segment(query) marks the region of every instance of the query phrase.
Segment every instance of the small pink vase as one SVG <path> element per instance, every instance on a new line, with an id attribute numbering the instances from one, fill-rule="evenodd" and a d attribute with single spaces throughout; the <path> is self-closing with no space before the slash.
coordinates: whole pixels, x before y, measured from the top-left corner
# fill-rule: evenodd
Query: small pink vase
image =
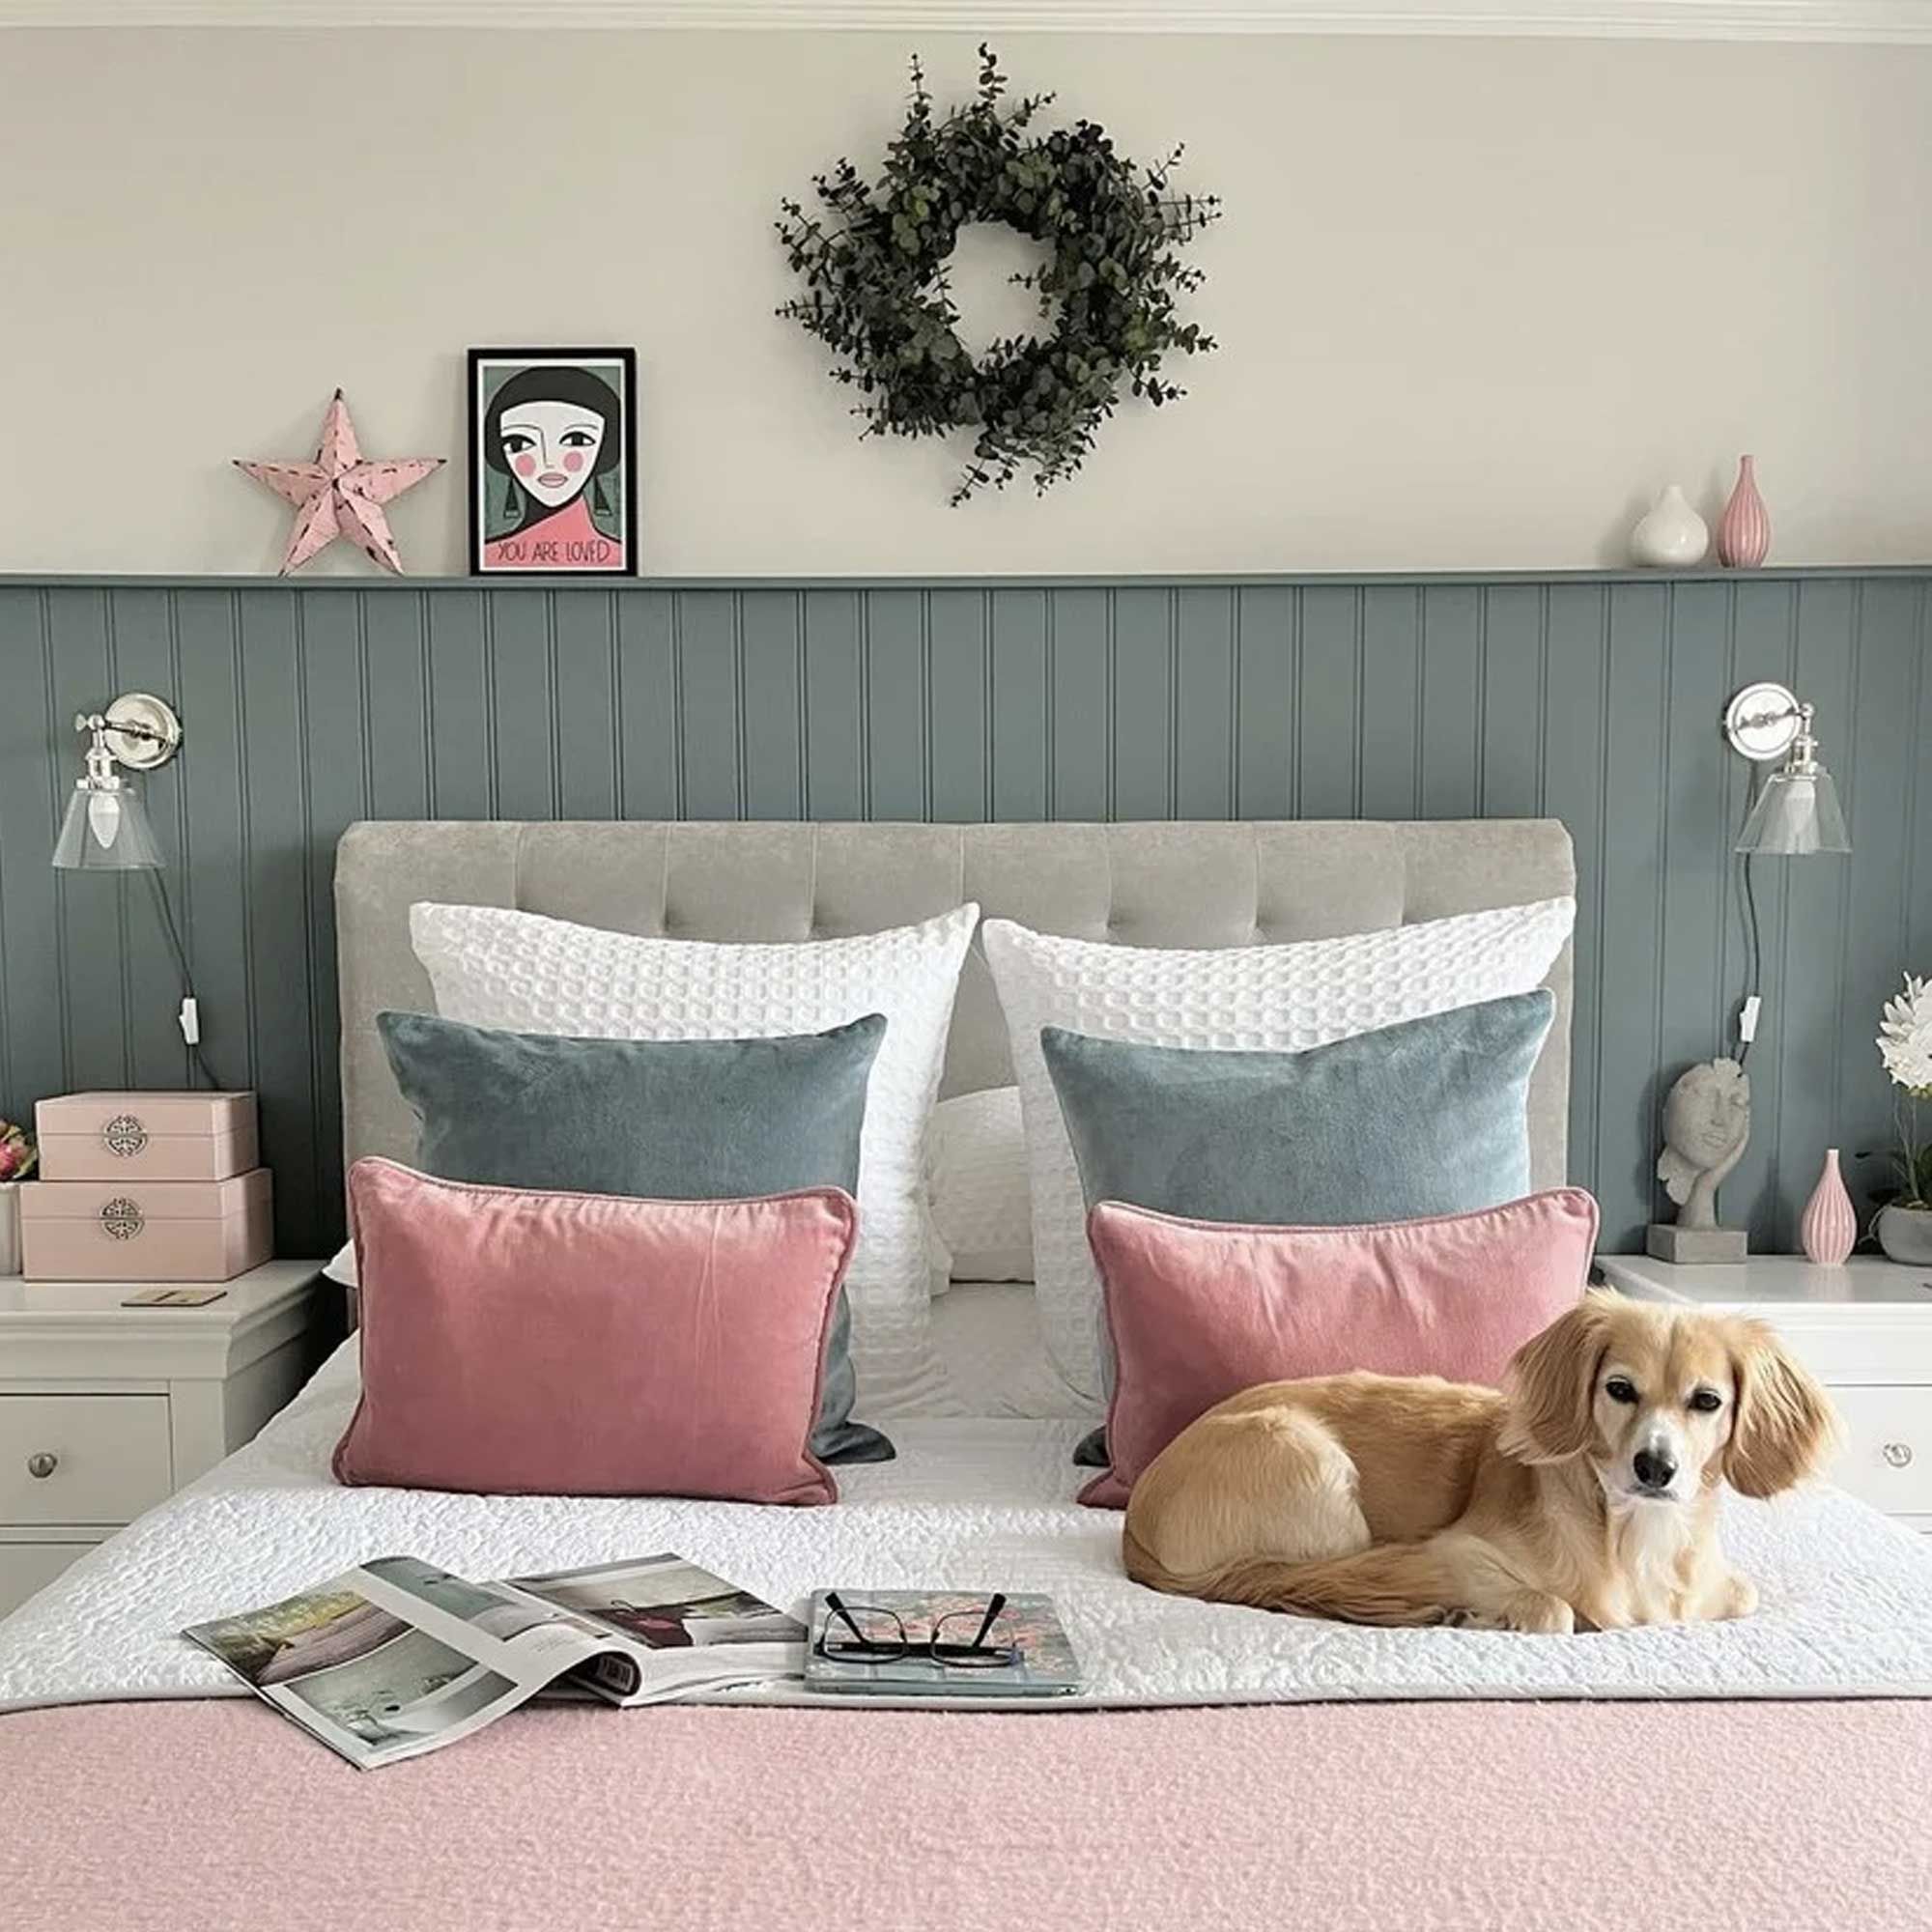
<path id="1" fill-rule="evenodd" d="M 1738 479 L 1719 524 L 1716 543 L 1719 561 L 1727 567 L 1751 568 L 1762 566 L 1769 553 L 1771 531 L 1768 512 L 1755 481 L 1753 456 L 1747 454 L 1741 458 Z"/>
<path id="2" fill-rule="evenodd" d="M 1853 1205 L 1840 1172 L 1838 1149 L 1828 1149 L 1821 1175 L 1801 1218 L 1800 1234 L 1803 1250 L 1812 1263 L 1832 1266 L 1843 1265 L 1851 1254 L 1859 1232 Z"/>

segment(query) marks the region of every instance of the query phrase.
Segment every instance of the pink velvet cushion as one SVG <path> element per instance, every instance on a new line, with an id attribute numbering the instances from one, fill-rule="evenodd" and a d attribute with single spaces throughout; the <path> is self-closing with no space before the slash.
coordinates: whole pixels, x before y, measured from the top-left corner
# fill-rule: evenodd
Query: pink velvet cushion
<path id="1" fill-rule="evenodd" d="M 1585 1284 L 1598 1230 L 1598 1206 L 1586 1191 L 1566 1188 L 1463 1214 L 1368 1226 L 1268 1227 L 1183 1219 L 1111 1202 L 1100 1202 L 1089 1215 L 1089 1238 L 1102 1280 L 1118 1372 L 1105 1430 L 1112 1466 L 1081 1492 L 1083 1503 L 1122 1508 L 1137 1476 L 1182 1429 L 1217 1403 L 1256 1383 L 1357 1370 L 1495 1383 L 1515 1350 L 1577 1299 Z"/>
<path id="2" fill-rule="evenodd" d="M 808 1446 L 819 1398 L 826 1325 L 855 1240 L 858 1209 L 849 1195 L 831 1186 L 756 1199 L 691 1203 L 447 1182 L 382 1159 L 362 1159 L 350 1171 L 349 1200 L 360 1279 L 362 1397 L 332 1461 L 338 1481 L 479 1492 L 698 1496 L 798 1505 L 836 1501 L 835 1482 Z"/>

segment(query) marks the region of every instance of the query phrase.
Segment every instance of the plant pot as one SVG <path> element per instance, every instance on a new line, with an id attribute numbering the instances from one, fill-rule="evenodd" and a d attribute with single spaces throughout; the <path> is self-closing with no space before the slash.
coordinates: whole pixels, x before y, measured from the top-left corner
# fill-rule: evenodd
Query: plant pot
<path id="1" fill-rule="evenodd" d="M 16 1181 L 0 1182 L 0 1276 L 15 1276 L 21 1272 L 20 1206 L 20 1184 Z"/>
<path id="2" fill-rule="evenodd" d="M 1877 1231 L 1880 1243 L 1887 1255 L 1897 1264 L 1918 1266 L 1932 1266 L 1932 1209 L 1908 1208 L 1891 1205 L 1884 1208 L 1879 1215 Z"/>

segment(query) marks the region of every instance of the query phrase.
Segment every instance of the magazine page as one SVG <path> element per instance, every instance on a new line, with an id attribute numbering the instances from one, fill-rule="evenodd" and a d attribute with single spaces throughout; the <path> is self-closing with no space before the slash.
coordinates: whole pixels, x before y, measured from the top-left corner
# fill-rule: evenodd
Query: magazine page
<path id="1" fill-rule="evenodd" d="M 360 1768 L 373 1769 L 452 1744 L 514 1709 L 566 1672 L 582 1672 L 603 1654 L 638 1649 L 615 1632 L 578 1618 L 565 1606 L 534 1600 L 497 1585 L 476 1585 L 417 1558 L 379 1558 L 279 1604 L 189 1628 L 184 1634 L 218 1658 L 262 1697 Z"/>
<path id="2" fill-rule="evenodd" d="M 502 1588 L 569 1615 L 574 1625 L 624 1640 L 624 1653 L 606 1652 L 580 1673 L 581 1680 L 620 1705 L 650 1702 L 803 1677 L 805 1630 L 793 1617 L 676 1554 L 668 1552 L 628 1561 L 510 1579 Z"/>

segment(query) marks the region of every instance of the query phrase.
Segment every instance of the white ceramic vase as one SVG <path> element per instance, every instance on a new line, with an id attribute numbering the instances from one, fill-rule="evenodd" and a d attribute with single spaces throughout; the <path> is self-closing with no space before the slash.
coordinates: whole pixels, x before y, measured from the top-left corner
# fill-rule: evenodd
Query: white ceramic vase
<path id="1" fill-rule="evenodd" d="M 1932 1209 L 1905 1208 L 1889 1204 L 1881 1210 L 1877 1228 L 1879 1241 L 1886 1254 L 1895 1263 L 1916 1266 L 1932 1266 Z"/>
<path id="2" fill-rule="evenodd" d="M 21 1268 L 21 1251 L 19 1215 L 20 1202 L 19 1183 L 15 1181 L 0 1182 L 0 1277 L 19 1275 Z"/>
<path id="3" fill-rule="evenodd" d="M 1689 568 L 1703 561 L 1710 542 L 1708 526 L 1688 501 L 1681 487 L 1673 482 L 1663 490 L 1653 508 L 1637 523 L 1631 536 L 1632 559 L 1640 566 L 1656 568 Z"/>

